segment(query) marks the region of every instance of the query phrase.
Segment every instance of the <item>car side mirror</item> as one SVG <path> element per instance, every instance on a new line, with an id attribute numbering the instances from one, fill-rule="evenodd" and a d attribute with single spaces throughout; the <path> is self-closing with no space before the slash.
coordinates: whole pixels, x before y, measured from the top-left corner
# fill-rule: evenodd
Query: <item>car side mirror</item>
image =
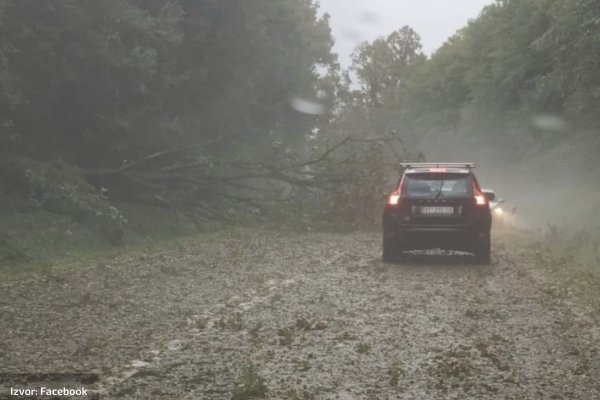
<path id="1" fill-rule="evenodd" d="M 487 189 L 483 189 L 482 192 L 488 201 L 489 202 L 494 201 L 496 197 L 495 194 L 496 193 L 492 190 Z"/>

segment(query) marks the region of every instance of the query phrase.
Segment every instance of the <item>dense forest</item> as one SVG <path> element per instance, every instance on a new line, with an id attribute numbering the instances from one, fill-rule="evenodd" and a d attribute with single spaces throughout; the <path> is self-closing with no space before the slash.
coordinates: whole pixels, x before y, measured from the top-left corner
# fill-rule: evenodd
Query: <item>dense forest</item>
<path id="1" fill-rule="evenodd" d="M 286 153 L 272 147 L 300 142 L 316 123 L 316 116 L 295 112 L 290 106 L 290 99 L 328 90 L 317 69 L 327 72 L 336 69 L 327 19 L 317 17 L 317 7 L 309 1 L 138 1 L 58 1 L 3 1 L 0 6 L 1 116 L 0 138 L 2 210 L 21 215 L 40 210 L 66 216 L 95 229 L 110 241 L 121 242 L 129 218 L 123 214 L 121 204 L 158 207 L 208 219 L 223 219 L 223 199 L 235 200 L 235 190 L 246 186 L 244 172 L 252 177 L 273 174 L 273 168 L 260 168 L 260 160 L 275 165 Z"/>
<path id="2" fill-rule="evenodd" d="M 358 51 L 354 67 L 369 99 L 371 112 L 377 116 L 371 129 L 395 129 L 414 144 L 426 141 L 441 147 L 452 145 L 469 148 L 465 153 L 474 152 L 500 157 L 512 162 L 521 162 L 531 157 L 547 155 L 590 167 L 597 173 L 600 148 L 598 108 L 600 104 L 600 76 L 596 67 L 600 61 L 598 47 L 600 40 L 600 5 L 597 1 L 537 0 L 526 1 L 504 0 L 486 7 L 480 16 L 454 35 L 428 60 L 422 55 L 411 60 L 413 72 L 408 72 L 397 60 L 406 58 L 407 49 L 418 48 L 418 36 L 413 32 L 402 47 L 397 41 L 400 31 L 362 47 Z"/>
<path id="3" fill-rule="evenodd" d="M 408 26 L 356 49 L 350 71 L 341 70 L 334 51 L 328 16 L 322 14 L 313 0 L 193 0 L 145 1 L 5 0 L 0 2 L 0 204 L 4 220 L 20 220 L 40 212 L 61 216 L 78 225 L 91 226 L 107 240 L 120 243 L 137 222 L 131 208 L 154 207 L 182 215 L 200 225 L 207 220 L 227 220 L 241 212 L 315 219 L 330 224 L 342 219 L 355 228 L 375 221 L 385 181 L 397 160 L 439 157 L 442 149 L 458 156 L 477 153 L 476 161 L 490 159 L 523 166 L 537 160 L 536 174 L 556 164 L 583 172 L 592 189 L 598 186 L 600 163 L 600 73 L 600 3 L 594 0 L 496 0 L 429 58 L 422 52 L 419 34 Z M 17 235 L 6 231 L 1 238 L 2 251 L 13 256 L 26 251 L 13 243 Z M 339 202 L 351 196 L 354 202 Z"/>
<path id="4" fill-rule="evenodd" d="M 597 70 L 600 59 L 600 3 L 592 0 L 503 0 L 486 7 L 478 18 L 471 21 L 428 58 L 421 51 L 418 33 L 407 27 L 358 48 L 354 55 L 351 73 L 360 85 L 347 118 L 352 119 L 347 128 L 360 126 L 360 130 L 374 133 L 395 132 L 409 147 L 423 151 L 429 160 L 472 160 L 481 165 L 481 176 L 526 213 L 531 222 L 540 225 L 554 224 L 597 227 L 595 210 L 600 202 L 598 188 L 600 173 L 600 119 L 597 112 L 600 103 L 600 75 Z M 573 199 L 573 193 L 580 193 L 579 199 Z"/>

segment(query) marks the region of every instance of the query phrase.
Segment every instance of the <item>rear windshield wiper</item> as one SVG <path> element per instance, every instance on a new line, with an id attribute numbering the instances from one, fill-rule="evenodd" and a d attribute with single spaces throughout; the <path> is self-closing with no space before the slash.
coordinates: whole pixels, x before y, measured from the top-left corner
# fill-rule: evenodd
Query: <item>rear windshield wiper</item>
<path id="1" fill-rule="evenodd" d="M 437 200 L 440 196 L 442 194 L 443 184 L 444 186 L 444 181 L 442 181 L 438 192 L 437 193 L 434 199 Z"/>

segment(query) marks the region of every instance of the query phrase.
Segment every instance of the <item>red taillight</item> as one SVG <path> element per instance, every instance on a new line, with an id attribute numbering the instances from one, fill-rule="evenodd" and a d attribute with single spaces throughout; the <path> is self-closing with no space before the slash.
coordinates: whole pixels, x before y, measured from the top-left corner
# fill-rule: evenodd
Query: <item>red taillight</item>
<path id="1" fill-rule="evenodd" d="M 476 204 L 479 205 L 486 205 L 487 203 L 485 196 L 481 195 L 475 195 Z"/>
<path id="2" fill-rule="evenodd" d="M 404 180 L 403 176 L 397 189 L 397 190 L 391 193 L 388 198 L 387 204 L 390 205 L 396 206 L 400 203 L 401 193 L 402 188 Z"/>
<path id="3" fill-rule="evenodd" d="M 391 194 L 388 199 L 388 204 L 391 205 L 398 205 L 399 203 L 400 198 L 400 194 L 395 192 Z"/>
<path id="4" fill-rule="evenodd" d="M 472 184 L 474 197 L 476 204 L 482 206 L 487 206 L 488 202 L 486 196 L 479 190 L 474 182 Z"/>

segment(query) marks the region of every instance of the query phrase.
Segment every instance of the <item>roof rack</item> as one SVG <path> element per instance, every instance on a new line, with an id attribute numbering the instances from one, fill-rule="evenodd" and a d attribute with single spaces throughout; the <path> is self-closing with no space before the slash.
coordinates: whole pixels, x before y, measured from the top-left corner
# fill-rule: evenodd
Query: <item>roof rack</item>
<path id="1" fill-rule="evenodd" d="M 451 168 L 465 168 L 472 169 L 476 167 L 476 164 L 468 162 L 467 163 L 437 162 L 419 162 L 415 163 L 400 163 L 400 166 L 404 168 L 440 168 L 444 167 Z"/>

